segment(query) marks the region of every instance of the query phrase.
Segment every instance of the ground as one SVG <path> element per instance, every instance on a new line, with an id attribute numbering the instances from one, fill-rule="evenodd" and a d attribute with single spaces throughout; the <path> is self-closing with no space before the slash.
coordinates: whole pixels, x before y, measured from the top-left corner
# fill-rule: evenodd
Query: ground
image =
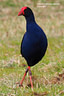
<path id="1" fill-rule="evenodd" d="M 56 1 L 54 0 L 45 1 L 47 0 L 26 0 L 0 0 L 0 96 L 38 96 L 64 96 L 64 4 L 63 0 L 59 1 L 61 0 Z M 20 46 L 22 39 L 23 36 L 26 30 L 26 22 L 24 17 L 18 17 L 18 13 L 20 10 L 22 6 L 29 6 L 33 11 L 34 12 L 36 21 L 41 27 L 45 32 L 46 36 L 47 34 L 48 42 L 48 46 L 47 51 L 43 59 L 37 64 L 31 68 L 32 74 L 34 76 L 32 76 L 34 88 L 34 92 L 33 93 L 30 87 L 29 75 L 27 73 L 27 75 L 24 82 L 23 83 L 23 87 L 19 88 L 17 88 L 16 82 L 20 81 L 22 78 L 25 71 L 27 67 L 27 64 L 24 58 L 21 56 L 20 51 Z M 55 2 L 58 5 L 54 5 Z M 40 1 L 40 6 L 39 4 Z"/>

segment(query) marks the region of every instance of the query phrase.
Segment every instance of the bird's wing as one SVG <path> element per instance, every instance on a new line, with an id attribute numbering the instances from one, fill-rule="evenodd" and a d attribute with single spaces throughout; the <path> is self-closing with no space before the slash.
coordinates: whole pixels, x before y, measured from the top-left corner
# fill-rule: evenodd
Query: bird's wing
<path id="1" fill-rule="evenodd" d="M 20 51 L 23 57 L 22 50 L 22 45 L 26 32 L 25 33 L 22 40 L 21 45 Z"/>

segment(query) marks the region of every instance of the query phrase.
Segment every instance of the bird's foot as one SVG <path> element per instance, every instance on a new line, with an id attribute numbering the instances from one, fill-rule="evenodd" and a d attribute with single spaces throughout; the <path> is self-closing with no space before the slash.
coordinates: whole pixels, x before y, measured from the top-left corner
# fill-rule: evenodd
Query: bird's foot
<path id="1" fill-rule="evenodd" d="M 17 89 L 19 87 L 23 87 L 23 85 L 18 82 L 16 82 L 17 86 Z"/>
<path id="2" fill-rule="evenodd" d="M 23 85 L 21 84 L 19 84 L 19 87 L 23 87 Z"/>

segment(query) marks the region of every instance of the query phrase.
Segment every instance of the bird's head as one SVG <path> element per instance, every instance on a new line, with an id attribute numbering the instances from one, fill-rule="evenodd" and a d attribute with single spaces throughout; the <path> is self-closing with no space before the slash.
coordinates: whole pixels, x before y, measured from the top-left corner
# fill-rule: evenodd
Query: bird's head
<path id="1" fill-rule="evenodd" d="M 18 16 L 24 15 L 22 16 L 29 17 L 30 15 L 34 15 L 33 14 L 32 10 L 28 7 L 25 6 L 24 8 L 23 6 L 18 14 Z"/>

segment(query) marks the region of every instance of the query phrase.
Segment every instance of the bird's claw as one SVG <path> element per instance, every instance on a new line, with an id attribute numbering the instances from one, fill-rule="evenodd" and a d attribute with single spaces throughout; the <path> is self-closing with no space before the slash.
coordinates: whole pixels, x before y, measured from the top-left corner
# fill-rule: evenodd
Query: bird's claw
<path id="1" fill-rule="evenodd" d="M 23 87 L 23 85 L 19 84 L 19 87 Z"/>
<path id="2" fill-rule="evenodd" d="M 19 87 L 23 87 L 24 86 L 19 83 L 19 82 L 15 83 L 18 85 L 17 88 Z"/>

